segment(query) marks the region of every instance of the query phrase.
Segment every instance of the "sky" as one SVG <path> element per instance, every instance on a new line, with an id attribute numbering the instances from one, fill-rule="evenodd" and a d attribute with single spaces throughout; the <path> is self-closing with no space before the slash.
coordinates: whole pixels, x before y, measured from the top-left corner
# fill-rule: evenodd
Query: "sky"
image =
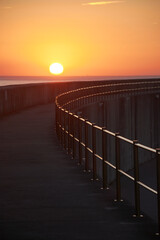
<path id="1" fill-rule="evenodd" d="M 15 76 L 50 76 L 49 65 L 55 62 L 63 63 L 64 69 L 63 76 L 95 76 L 160 75 L 160 0 L 125 0 L 123 1 L 69 0 L 0 0 L 0 75 Z"/>

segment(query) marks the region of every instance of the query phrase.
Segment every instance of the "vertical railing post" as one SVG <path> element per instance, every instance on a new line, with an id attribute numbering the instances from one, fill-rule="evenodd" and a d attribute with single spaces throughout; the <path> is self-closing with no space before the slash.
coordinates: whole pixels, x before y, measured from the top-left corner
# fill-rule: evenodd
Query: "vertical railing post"
<path id="1" fill-rule="evenodd" d="M 82 144 L 81 146 L 82 138 L 82 123 L 80 117 L 78 117 L 78 132 L 79 146 L 79 165 L 81 165 L 82 161 Z"/>
<path id="2" fill-rule="evenodd" d="M 76 155 L 76 147 L 75 134 L 75 125 L 76 127 L 75 123 L 76 119 L 73 113 L 72 118 L 72 127 L 73 141 L 73 159 L 75 159 Z"/>
<path id="3" fill-rule="evenodd" d="M 56 133 L 58 137 L 58 108 L 56 104 L 55 106 L 55 119 L 56 129 Z"/>
<path id="4" fill-rule="evenodd" d="M 70 113 L 70 153 L 72 156 L 73 158 L 73 115 L 74 114 Z M 71 102 L 71 104 L 72 104 L 72 103 Z"/>
<path id="5" fill-rule="evenodd" d="M 88 146 L 88 128 L 87 119 L 85 119 L 85 167 L 84 171 L 88 171 L 88 148 L 87 150 Z"/>
<path id="6" fill-rule="evenodd" d="M 134 96 L 134 138 L 137 139 L 138 138 L 137 133 L 137 106 L 138 108 L 137 103 L 137 96 Z"/>
<path id="7" fill-rule="evenodd" d="M 95 157 L 96 151 L 96 130 L 95 125 L 96 124 L 92 123 L 92 151 L 93 151 L 92 155 L 93 169 L 93 178 L 90 180 L 98 180 L 97 175 L 96 160 L 96 155 Z"/>
<path id="8" fill-rule="evenodd" d="M 62 135 L 62 145 L 64 148 L 64 142 L 65 128 L 64 118 L 65 112 L 63 108 L 62 113 L 62 124 L 63 122 L 62 126 L 63 124 L 62 128 L 63 126 Z"/>
<path id="9" fill-rule="evenodd" d="M 64 116 L 63 114 L 64 118 L 64 148 L 66 151 L 66 111 L 64 109 Z"/>
<path id="10" fill-rule="evenodd" d="M 108 174 L 108 166 L 105 162 L 107 157 L 107 153 L 106 148 L 107 147 L 106 144 L 106 136 L 104 131 L 106 128 L 107 127 L 102 127 L 102 177 L 103 185 L 101 189 L 108 189 L 107 172 Z"/>
<path id="11" fill-rule="evenodd" d="M 63 112 L 62 107 L 60 111 L 61 113 L 60 112 L 61 120 L 61 144 L 63 147 L 63 133 L 64 135 L 63 128 Z"/>
<path id="12" fill-rule="evenodd" d="M 59 138 L 59 108 L 57 106 L 57 130 L 58 140 Z"/>
<path id="13" fill-rule="evenodd" d="M 70 112 L 68 110 L 68 154 L 70 154 Z"/>
<path id="14" fill-rule="evenodd" d="M 157 148 L 156 151 L 156 156 L 157 172 L 157 201 L 158 217 L 158 233 L 155 235 L 160 235 L 160 148 Z"/>
<path id="15" fill-rule="evenodd" d="M 139 180 L 139 168 L 138 153 L 138 146 L 136 145 L 138 142 L 137 140 L 133 140 L 133 149 L 134 165 L 134 180 L 135 196 L 135 214 L 132 216 L 137 217 L 142 217 L 142 215 L 140 213 L 140 190 L 138 182 Z"/>
<path id="16" fill-rule="evenodd" d="M 120 175 L 120 171 L 119 173 L 120 167 L 120 141 L 118 137 L 119 133 L 115 133 L 115 150 L 116 166 L 116 197 L 115 201 L 122 201 L 121 198 L 121 190 Z"/>
<path id="17" fill-rule="evenodd" d="M 58 109 L 57 104 L 55 104 L 55 121 L 56 133 L 58 136 L 57 131 L 57 107 Z"/>
<path id="18" fill-rule="evenodd" d="M 59 110 L 59 122 L 60 136 L 60 142 L 62 145 L 62 111 L 60 107 Z"/>

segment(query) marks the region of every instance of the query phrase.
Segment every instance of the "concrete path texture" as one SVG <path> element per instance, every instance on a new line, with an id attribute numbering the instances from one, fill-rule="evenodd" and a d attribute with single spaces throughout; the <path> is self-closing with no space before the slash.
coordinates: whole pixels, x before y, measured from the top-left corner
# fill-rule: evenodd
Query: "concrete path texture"
<path id="1" fill-rule="evenodd" d="M 54 114 L 54 104 L 49 104 L 35 107 L 4 117 L 0 121 L 0 239 L 4 240 L 87 240 L 149 240 L 158 239 L 155 235 L 157 228 L 156 222 L 146 216 L 141 219 L 133 218 L 134 208 L 126 201 L 119 203 L 114 202 L 115 193 L 111 190 L 100 190 L 101 182 L 91 182 L 91 173 L 83 173 L 83 166 L 77 166 L 77 163 L 67 155 L 59 144 L 55 133 Z"/>

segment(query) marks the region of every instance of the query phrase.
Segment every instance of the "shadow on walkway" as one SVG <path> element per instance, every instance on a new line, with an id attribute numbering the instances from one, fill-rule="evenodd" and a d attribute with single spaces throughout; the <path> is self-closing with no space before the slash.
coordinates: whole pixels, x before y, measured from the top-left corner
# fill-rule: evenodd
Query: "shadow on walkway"
<path id="1" fill-rule="evenodd" d="M 132 217 L 134 210 L 128 203 L 114 203 L 114 194 L 111 190 L 105 191 L 100 190 L 101 182 L 90 182 L 91 175 L 83 172 L 83 167 L 78 167 L 75 161 L 69 158 L 62 149 L 57 140 L 54 127 L 54 106 L 51 104 L 29 109 L 19 113 L 5 117 L 0 120 L 0 221 L 0 240 L 46 240 L 50 239 L 55 240 L 107 240 L 119 240 L 157 239 L 154 234 L 156 231 L 156 224 L 150 219 L 146 217 L 142 219 L 136 219 Z"/>

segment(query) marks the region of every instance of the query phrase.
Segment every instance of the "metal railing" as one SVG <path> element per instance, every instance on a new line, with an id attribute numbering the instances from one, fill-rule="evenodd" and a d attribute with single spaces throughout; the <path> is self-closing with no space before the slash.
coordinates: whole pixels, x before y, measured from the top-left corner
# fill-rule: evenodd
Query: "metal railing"
<path id="1" fill-rule="evenodd" d="M 145 81 L 143 80 L 139 82 L 118 83 L 101 85 L 82 88 L 64 93 L 56 97 L 56 127 L 57 135 L 64 148 L 74 159 L 78 156 L 79 164 L 84 164 L 85 171 L 89 171 L 89 155 L 91 155 L 92 179 L 95 180 L 98 178 L 97 173 L 97 160 L 100 160 L 102 165 L 102 188 L 107 189 L 109 184 L 107 179 L 108 167 L 114 169 L 116 173 L 115 177 L 116 185 L 116 200 L 121 202 L 121 175 L 123 175 L 134 182 L 135 208 L 135 216 L 141 217 L 140 208 L 140 186 L 157 195 L 158 217 L 158 231 L 160 234 L 160 148 L 153 149 L 153 148 L 140 144 L 137 139 L 131 140 L 122 136 L 118 133 L 112 132 L 103 127 L 101 127 L 74 113 L 75 110 L 85 105 L 100 101 L 105 101 L 108 95 L 113 95 L 117 94 L 121 96 L 125 94 L 131 95 L 144 94 L 151 92 L 160 92 L 160 80 L 149 80 Z M 139 149 L 143 149 L 154 154 L 157 162 L 157 189 L 152 188 L 140 181 L 139 174 L 139 155 L 138 153 Z M 134 176 L 132 176 L 120 168 L 120 141 L 125 142 L 132 146 L 132 150 L 134 163 Z M 111 163 L 107 158 L 106 148 L 107 142 L 107 136 L 114 138 L 114 144 L 115 164 Z M 97 152 L 97 142 L 96 138 L 99 133 L 101 137 L 101 156 Z"/>

